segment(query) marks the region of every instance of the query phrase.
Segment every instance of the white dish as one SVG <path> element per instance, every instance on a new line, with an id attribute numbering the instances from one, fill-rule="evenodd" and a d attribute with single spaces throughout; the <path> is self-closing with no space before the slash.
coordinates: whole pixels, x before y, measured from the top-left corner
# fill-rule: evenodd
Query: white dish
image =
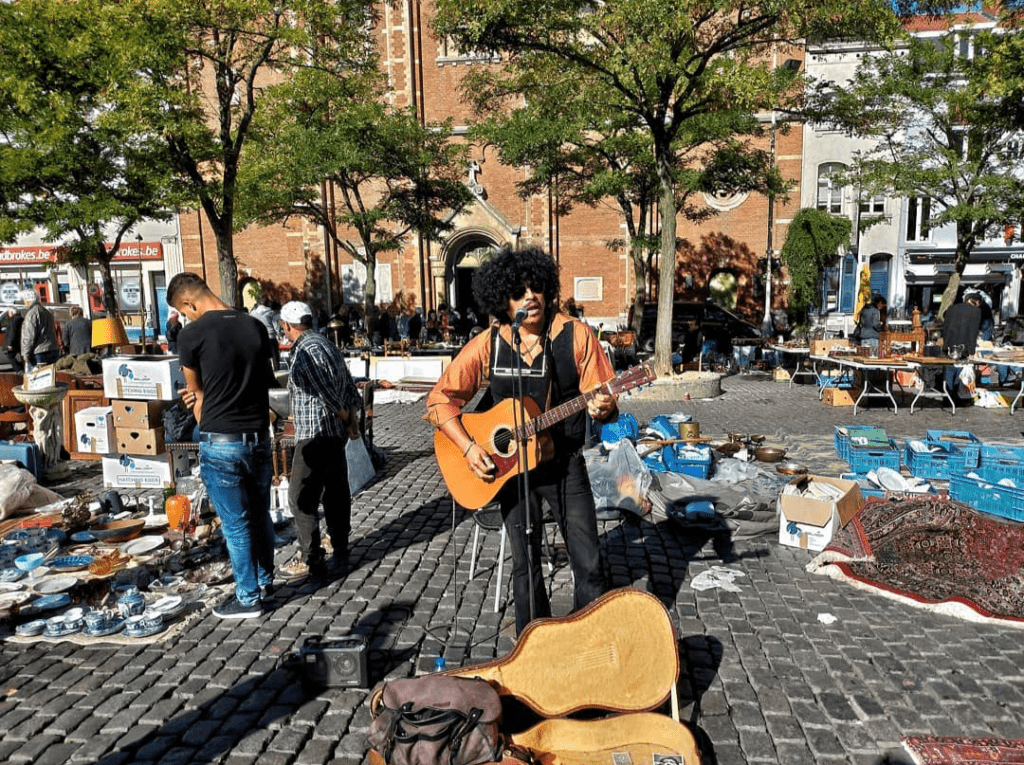
<path id="1" fill-rule="evenodd" d="M 160 548 L 164 545 L 166 540 L 161 536 L 149 535 L 151 536 L 142 536 L 124 543 L 121 546 L 121 552 L 127 555 L 133 555 L 137 556 L 146 554 Z"/>
<path id="2" fill-rule="evenodd" d="M 59 575 L 45 578 L 36 583 L 32 588 L 35 593 L 41 595 L 47 595 L 60 593 L 70 589 L 76 585 L 79 581 L 77 577 L 68 575 Z"/>
<path id="3" fill-rule="evenodd" d="M 908 485 L 904 477 L 891 468 L 880 467 L 875 471 L 877 475 L 879 484 L 883 488 L 889 491 L 907 491 Z"/>
<path id="4" fill-rule="evenodd" d="M 0 593 L 0 610 L 4 610 L 16 605 L 21 605 L 33 597 L 33 593 L 23 590 L 12 592 Z"/>

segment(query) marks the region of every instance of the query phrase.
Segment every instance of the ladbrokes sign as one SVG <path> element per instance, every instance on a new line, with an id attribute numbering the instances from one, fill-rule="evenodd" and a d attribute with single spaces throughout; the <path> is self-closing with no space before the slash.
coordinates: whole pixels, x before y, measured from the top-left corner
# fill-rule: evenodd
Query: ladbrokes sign
<path id="1" fill-rule="evenodd" d="M 37 246 L 0 247 L 0 266 L 9 265 L 33 265 L 54 263 L 57 259 L 57 253 L 60 248 L 54 245 L 41 245 Z M 114 262 L 149 260 L 160 261 L 163 257 L 161 242 L 144 242 L 132 244 L 122 244 L 113 259 Z"/>

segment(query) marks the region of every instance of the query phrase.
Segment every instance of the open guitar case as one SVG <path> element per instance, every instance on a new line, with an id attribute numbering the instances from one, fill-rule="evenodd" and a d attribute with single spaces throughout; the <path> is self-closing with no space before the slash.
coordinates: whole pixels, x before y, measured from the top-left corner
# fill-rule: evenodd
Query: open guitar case
<path id="1" fill-rule="evenodd" d="M 676 687 L 679 671 L 679 654 L 676 634 L 667 610 L 654 596 L 633 588 L 614 589 L 571 616 L 537 619 L 523 630 L 512 653 L 488 663 L 448 670 L 443 675 L 483 678 L 497 690 L 505 706 L 523 705 L 542 720 L 523 731 L 501 729 L 508 743 L 528 750 L 541 765 L 700 765 L 701 757 L 692 732 L 678 720 Z M 671 698 L 672 716 L 653 712 Z M 387 765 L 373 749 L 369 753 L 369 765 Z M 503 765 L 515 765 L 521 760 L 507 751 Z M 596 719 L 569 718 L 578 713 L 593 716 L 608 713 Z"/>

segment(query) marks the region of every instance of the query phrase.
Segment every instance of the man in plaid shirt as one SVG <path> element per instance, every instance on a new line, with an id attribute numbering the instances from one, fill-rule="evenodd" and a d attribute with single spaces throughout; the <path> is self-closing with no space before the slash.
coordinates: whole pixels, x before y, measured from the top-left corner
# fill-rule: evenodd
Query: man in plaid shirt
<path id="1" fill-rule="evenodd" d="M 295 447 L 289 485 L 289 505 L 295 519 L 299 553 L 280 570 L 292 581 L 307 577 L 321 583 L 348 573 L 348 541 L 351 525 L 351 499 L 345 450 L 347 441 L 359 437 L 358 416 L 361 399 L 340 351 L 322 335 L 312 331 L 313 313 L 309 304 L 292 300 L 281 309 L 281 322 L 284 333 L 292 343 L 289 383 L 292 417 L 295 427 Z M 328 534 L 333 548 L 333 559 L 328 563 L 321 540 L 318 510 L 322 500 Z"/>

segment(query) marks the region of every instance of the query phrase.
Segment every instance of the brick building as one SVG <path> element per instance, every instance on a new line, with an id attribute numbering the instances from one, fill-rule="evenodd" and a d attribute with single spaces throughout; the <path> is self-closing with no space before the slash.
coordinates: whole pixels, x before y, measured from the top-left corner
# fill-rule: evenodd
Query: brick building
<path id="1" fill-rule="evenodd" d="M 521 200 L 514 191 L 525 170 L 503 165 L 493 151 L 473 147 L 465 176 L 476 201 L 454 221 L 455 228 L 441 244 L 410 235 L 402 252 L 381 254 L 376 274 L 378 303 L 391 303 L 395 298 L 429 309 L 445 302 L 461 309 L 472 302 L 470 282 L 479 249 L 503 245 L 537 245 L 551 252 L 562 267 L 562 298 L 574 297 L 590 322 L 623 323 L 636 287 L 633 267 L 626 247 L 609 245 L 626 239 L 626 228 L 615 205 L 576 208 L 567 215 L 557 215 L 552 194 Z M 759 324 L 765 308 L 757 264 L 765 255 L 768 236 L 768 201 L 760 195 L 745 195 L 734 198 L 705 200 L 720 213 L 700 226 L 679 219 L 678 234 L 683 243 L 676 260 L 678 298 L 704 300 L 716 292 L 724 303 Z M 382 6 L 378 40 L 382 63 L 393 89 L 396 106 L 415 105 L 427 124 L 451 118 L 455 126 L 453 140 L 461 140 L 473 115 L 459 97 L 459 84 L 468 67 L 500 65 L 490 56 L 452 54 L 429 29 L 430 4 L 406 1 Z M 241 279 L 257 280 L 278 300 L 303 295 L 315 303 L 359 302 L 364 270 L 344 252 L 325 251 L 323 232 L 307 222 L 295 221 L 289 226 L 249 229 L 235 236 L 235 249 Z M 216 291 L 219 287 L 213 234 L 195 211 L 180 215 L 183 268 L 204 274 Z M 776 131 L 775 161 L 786 178 L 799 184 L 802 149 L 801 130 Z M 800 191 L 796 185 L 786 199 L 776 199 L 772 242 L 776 254 L 785 240 L 786 227 L 799 205 Z M 776 281 L 773 298 L 776 306 L 783 291 Z M 328 277 L 335 288 L 331 301 L 327 297 Z M 656 213 L 651 229 L 658 231 Z"/>

